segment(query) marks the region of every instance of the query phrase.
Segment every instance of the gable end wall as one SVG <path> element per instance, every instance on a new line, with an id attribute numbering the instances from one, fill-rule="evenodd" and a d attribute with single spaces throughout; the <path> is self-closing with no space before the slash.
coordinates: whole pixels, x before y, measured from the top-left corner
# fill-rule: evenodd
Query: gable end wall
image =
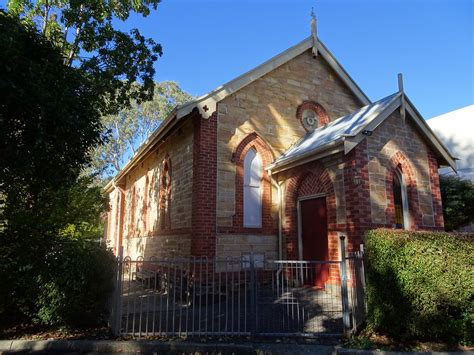
<path id="1" fill-rule="evenodd" d="M 278 157 L 306 133 L 297 117 L 297 107 L 306 101 L 313 101 L 323 106 L 331 121 L 359 108 L 363 105 L 338 77 L 322 57 L 313 58 L 309 50 L 224 99 L 218 103 L 217 140 L 217 256 L 238 256 L 251 251 L 264 254 L 268 257 L 275 257 L 278 246 L 277 239 L 278 217 L 278 195 L 276 187 L 272 184 L 270 200 L 272 227 L 243 233 L 241 229 L 235 228 L 235 220 L 237 211 L 241 210 L 242 206 L 236 206 L 235 196 L 237 167 L 232 157 L 241 142 L 247 137 L 255 132 L 265 141 L 274 157 Z M 344 194 L 338 191 L 338 200 Z"/>
<path id="2" fill-rule="evenodd" d="M 337 75 L 321 57 L 313 58 L 309 50 L 269 73 L 218 103 L 218 127 L 217 134 L 218 138 L 217 153 L 218 176 L 217 195 L 217 221 L 218 229 L 225 230 L 225 234 L 232 234 L 233 219 L 236 213 L 235 194 L 236 165 L 232 160 L 232 156 L 241 141 L 247 136 L 255 131 L 268 144 L 274 157 L 278 157 L 306 133 L 296 115 L 298 107 L 305 101 L 314 101 L 323 106 L 331 120 L 347 114 L 359 108 L 361 104 L 355 96 L 338 77 Z M 274 185 L 272 191 L 272 203 L 273 236 L 277 233 L 278 211 L 277 191 Z"/>
<path id="3" fill-rule="evenodd" d="M 392 115 L 379 126 L 367 140 L 367 148 L 370 189 L 370 210 L 372 223 L 380 226 L 393 227 L 394 219 L 394 213 L 393 198 L 391 190 L 391 185 L 394 168 L 398 165 L 400 166 L 406 183 L 410 212 L 411 229 L 443 229 L 443 223 L 437 160 L 433 152 L 420 135 L 413 127 L 408 117 L 404 124 L 398 109 Z"/>

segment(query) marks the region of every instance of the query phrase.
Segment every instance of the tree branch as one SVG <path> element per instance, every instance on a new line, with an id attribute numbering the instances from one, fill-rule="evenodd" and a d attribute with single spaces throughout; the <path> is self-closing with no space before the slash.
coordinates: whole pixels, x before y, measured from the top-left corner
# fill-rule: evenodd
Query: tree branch
<path id="1" fill-rule="evenodd" d="M 66 65 L 71 66 L 72 63 L 78 49 L 80 40 L 81 39 L 82 25 L 82 15 L 84 10 L 84 6 L 82 3 L 80 6 L 80 10 L 78 22 L 76 29 L 76 32 L 74 40 L 66 62 Z"/>
<path id="2" fill-rule="evenodd" d="M 45 35 L 48 23 L 50 6 L 49 5 L 48 0 L 45 0 L 45 6 L 43 16 L 43 22 L 42 31 L 41 31 L 43 35 Z"/>
<path id="3" fill-rule="evenodd" d="M 66 65 L 71 66 L 73 60 L 75 56 L 78 49 L 78 47 L 81 35 L 82 27 L 79 25 L 80 26 L 76 27 L 76 33 L 75 38 L 68 56 L 66 63 Z"/>
<path id="4" fill-rule="evenodd" d="M 65 26 L 64 29 L 63 41 L 62 48 L 63 53 L 64 53 L 66 46 L 67 42 L 67 38 L 69 27 L 67 26 Z"/>

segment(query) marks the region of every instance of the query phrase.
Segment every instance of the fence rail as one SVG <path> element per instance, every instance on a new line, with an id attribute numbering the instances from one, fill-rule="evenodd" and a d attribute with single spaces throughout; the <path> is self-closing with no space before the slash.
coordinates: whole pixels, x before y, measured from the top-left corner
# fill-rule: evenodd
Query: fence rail
<path id="1" fill-rule="evenodd" d="M 362 252 L 336 261 L 255 260 L 251 254 L 249 258 L 228 259 L 202 258 L 178 259 L 119 259 L 111 322 L 114 333 L 138 337 L 160 335 L 174 336 L 231 335 L 291 336 L 340 335 L 358 326 L 363 318 L 365 304 L 363 296 L 363 271 Z"/>

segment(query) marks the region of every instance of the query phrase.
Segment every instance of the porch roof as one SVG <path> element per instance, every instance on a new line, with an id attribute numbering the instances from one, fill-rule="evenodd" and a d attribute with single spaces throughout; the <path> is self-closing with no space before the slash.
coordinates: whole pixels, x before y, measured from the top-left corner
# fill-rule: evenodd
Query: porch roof
<path id="1" fill-rule="evenodd" d="M 311 132 L 309 132 L 294 144 L 271 164 L 266 169 L 273 172 L 281 171 L 314 160 L 336 153 L 341 152 L 348 153 L 367 136 L 371 135 L 373 130 L 401 105 L 403 100 L 406 100 L 407 111 L 410 118 L 414 121 L 429 143 L 435 150 L 442 159 L 443 163 L 455 169 L 454 158 L 428 127 L 424 119 L 419 116 L 411 103 L 402 92 L 399 91 L 380 100 L 365 106 L 345 116 L 339 118 Z"/>

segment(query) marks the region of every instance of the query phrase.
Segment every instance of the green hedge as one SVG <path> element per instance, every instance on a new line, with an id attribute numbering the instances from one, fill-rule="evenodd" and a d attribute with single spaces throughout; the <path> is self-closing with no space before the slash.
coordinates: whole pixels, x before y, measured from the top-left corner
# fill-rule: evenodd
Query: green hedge
<path id="1" fill-rule="evenodd" d="M 14 324 L 18 321 L 73 328 L 77 327 L 103 325 L 107 319 L 107 302 L 113 288 L 114 257 L 112 253 L 104 247 L 99 245 L 96 241 L 82 238 L 60 237 L 55 237 L 53 242 L 48 246 L 41 249 L 41 253 L 37 252 L 37 248 L 32 247 L 33 241 L 29 244 L 22 244 L 21 248 L 10 240 L 6 239 L 0 247 L 0 253 L 6 255 L 0 264 L 0 320 L 5 323 L 0 325 Z M 20 251 L 25 248 L 25 252 Z"/>
<path id="2" fill-rule="evenodd" d="M 99 245 L 96 241 L 77 238 L 72 239 L 64 237 L 59 239 L 55 246 L 45 257 L 45 267 L 38 276 L 37 282 L 39 291 L 36 302 L 36 312 L 35 319 L 44 324 L 74 327 L 95 325 L 107 321 L 107 300 L 113 289 L 114 258 L 112 253 Z"/>
<path id="3" fill-rule="evenodd" d="M 463 235 L 440 232 L 419 232 L 379 229 L 368 232 L 366 237 L 367 267 L 368 327 L 399 339 L 437 340 L 472 343 L 474 331 L 474 240 L 473 235 Z"/>

